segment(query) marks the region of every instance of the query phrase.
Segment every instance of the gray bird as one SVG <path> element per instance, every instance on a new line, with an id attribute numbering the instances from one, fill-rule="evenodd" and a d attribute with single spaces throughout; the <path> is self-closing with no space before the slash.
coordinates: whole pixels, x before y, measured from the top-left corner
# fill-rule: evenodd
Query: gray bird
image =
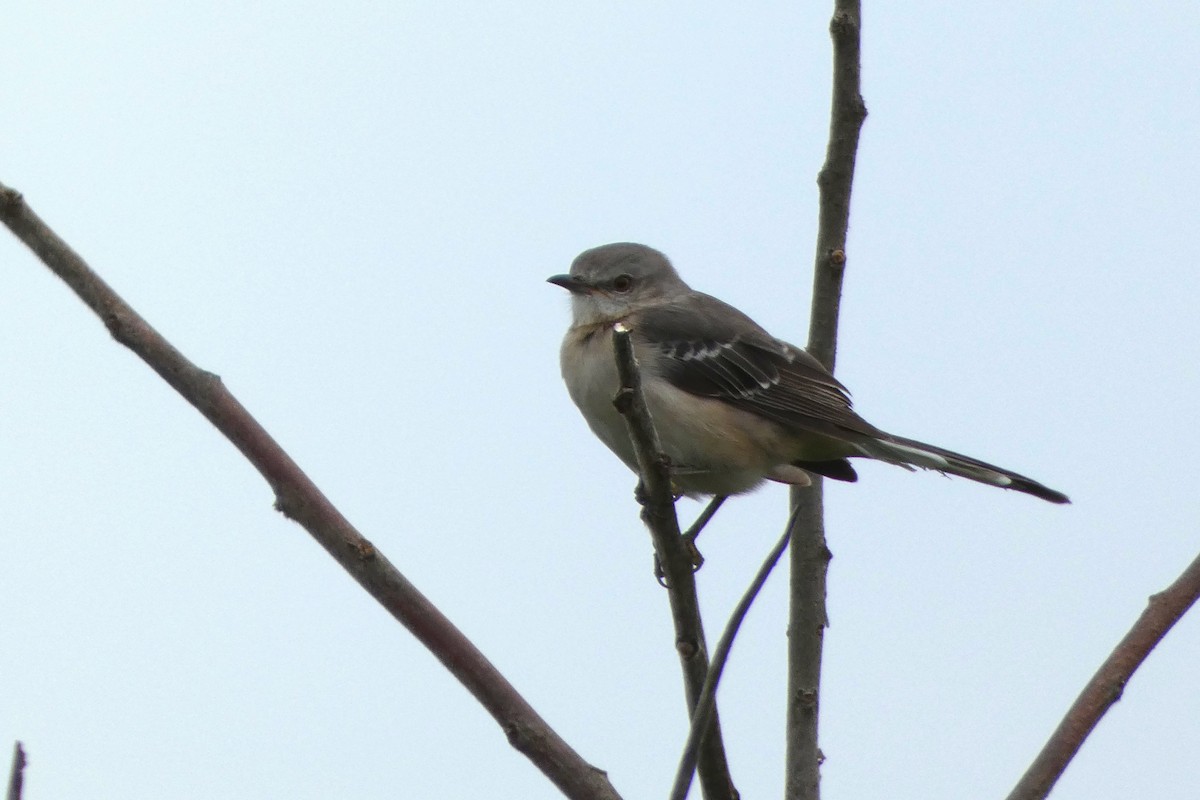
<path id="1" fill-rule="evenodd" d="M 612 403 L 619 386 L 612 343 L 613 324 L 624 323 L 630 330 L 647 404 L 678 489 L 689 496 L 741 494 L 769 480 L 804 486 L 812 473 L 847 482 L 858 478 L 847 458 L 866 457 L 905 467 L 925 468 L 1032 495 L 1054 503 L 1069 503 L 1067 496 L 1022 475 L 945 449 L 889 434 L 868 423 L 853 410 L 847 389 L 805 350 L 774 337 L 735 307 L 688 287 L 662 253 L 641 244 L 615 243 L 587 250 L 575 259 L 568 274 L 554 275 L 547 280 L 571 292 L 572 322 L 561 346 L 561 371 L 570 395 L 594 433 L 628 466 L 637 472 L 636 457 L 624 421 Z"/>

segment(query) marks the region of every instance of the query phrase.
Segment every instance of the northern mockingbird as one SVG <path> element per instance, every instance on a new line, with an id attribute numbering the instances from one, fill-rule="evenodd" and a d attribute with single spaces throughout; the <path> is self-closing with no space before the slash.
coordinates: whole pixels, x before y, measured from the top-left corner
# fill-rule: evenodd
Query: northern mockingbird
<path id="1" fill-rule="evenodd" d="M 612 343 L 613 325 L 623 322 L 631 331 L 631 339 L 643 381 L 644 396 L 678 489 L 688 495 L 731 495 L 750 491 L 767 480 L 805 486 L 810 472 L 846 482 L 858 479 L 847 458 L 867 457 L 908 468 L 921 467 L 1024 493 L 1055 503 L 1069 503 L 1068 497 L 1029 478 L 958 453 L 886 433 L 867 422 L 852 409 L 848 391 L 810 353 L 774 337 L 735 307 L 688 287 L 662 253 L 641 244 L 617 243 L 586 250 L 573 261 L 569 274 L 554 275 L 547 280 L 571 292 L 572 322 L 561 347 L 561 370 L 570 395 L 594 433 L 631 469 L 638 470 L 632 442 L 613 400 L 619 387 Z"/>

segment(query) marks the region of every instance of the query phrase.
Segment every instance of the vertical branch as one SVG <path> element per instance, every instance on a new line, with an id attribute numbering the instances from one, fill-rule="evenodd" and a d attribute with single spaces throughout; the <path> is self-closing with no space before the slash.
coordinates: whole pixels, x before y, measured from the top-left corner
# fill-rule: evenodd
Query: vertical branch
<path id="1" fill-rule="evenodd" d="M 620 384 L 614 403 L 624 418 L 637 456 L 640 477 L 639 498 L 643 505 L 642 518 L 650 532 L 666 584 L 676 638 L 675 644 L 683 673 L 689 719 L 696 714 L 709 668 L 708 651 L 701 620 L 691 557 L 685 550 L 674 505 L 669 463 L 664 456 L 643 395 L 629 330 L 624 324 L 616 324 L 613 331 L 613 346 Z M 704 796 L 710 800 L 735 800 L 738 796 L 730 774 L 716 711 L 713 707 L 711 718 L 700 744 L 698 770 Z"/>
<path id="2" fill-rule="evenodd" d="M 831 554 L 826 544 L 824 533 L 821 479 L 814 477 L 811 487 L 794 488 L 791 492 L 795 522 L 792 533 L 790 606 L 788 628 L 788 660 L 785 779 L 785 797 L 789 800 L 817 800 L 819 796 L 820 765 L 824 758 L 818 743 L 818 707 L 824 629 L 827 624 L 825 604 L 826 590 L 826 573 Z"/>
<path id="3" fill-rule="evenodd" d="M 860 38 L 861 12 L 859 0 L 836 0 L 830 27 L 833 49 L 833 75 L 830 133 L 825 162 L 818 176 L 819 216 L 810 328 L 807 350 L 832 371 L 835 361 L 837 329 L 844 269 L 852 183 L 860 130 L 867 113 L 860 91 Z M 822 481 L 815 477 L 811 486 L 791 490 L 794 519 L 791 559 L 791 590 L 788 637 L 786 796 L 789 800 L 814 800 L 819 797 L 819 767 L 823 758 L 818 746 L 818 712 L 823 633 L 827 623 L 825 605 L 827 568 L 831 555 L 824 536 Z"/>
<path id="4" fill-rule="evenodd" d="M 12 764 L 6 795 L 6 800 L 21 800 L 23 784 L 23 775 L 27 762 L 26 756 L 20 741 L 16 741 L 14 748 Z"/>

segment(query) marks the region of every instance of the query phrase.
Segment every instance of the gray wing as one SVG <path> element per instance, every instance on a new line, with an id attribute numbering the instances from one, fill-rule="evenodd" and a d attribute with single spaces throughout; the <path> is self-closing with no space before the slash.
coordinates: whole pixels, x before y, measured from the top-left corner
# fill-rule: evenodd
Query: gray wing
<path id="1" fill-rule="evenodd" d="M 645 347 L 655 348 L 661 356 L 654 365 L 674 386 L 695 395 L 710 397 L 782 424 L 790 430 L 810 432 L 849 442 L 857 452 L 848 454 L 869 457 L 908 468 L 918 467 L 961 476 L 993 486 L 1019 491 L 1056 503 L 1069 503 L 1067 496 L 1019 474 L 950 450 L 887 434 L 862 419 L 852 409 L 848 391 L 809 353 L 775 338 L 736 309 L 712 297 L 696 293 L 675 302 L 646 309 L 632 319 L 634 334 Z M 842 480 L 855 480 L 854 470 L 845 459 L 792 462 L 806 470 Z"/>
<path id="2" fill-rule="evenodd" d="M 854 413 L 848 391 L 817 360 L 802 349 L 772 337 L 763 328 L 735 308 L 709 295 L 694 293 L 681 300 L 640 311 L 633 322 L 634 335 L 662 356 L 657 363 L 663 377 L 679 388 L 695 395 L 714 398 L 792 428 L 841 437 L 858 438 L 855 434 L 874 437 L 883 433 Z"/>

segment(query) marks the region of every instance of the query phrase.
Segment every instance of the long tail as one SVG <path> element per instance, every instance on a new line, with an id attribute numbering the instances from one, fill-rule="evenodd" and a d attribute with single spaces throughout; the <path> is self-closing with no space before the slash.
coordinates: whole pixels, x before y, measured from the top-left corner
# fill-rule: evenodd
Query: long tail
<path id="1" fill-rule="evenodd" d="M 882 437 L 855 442 L 855 445 L 864 456 L 907 467 L 918 467 L 964 477 L 981 483 L 1026 493 L 1054 503 L 1070 503 L 1066 495 L 1029 478 L 994 465 L 954 452 L 920 442 L 884 433 Z"/>

